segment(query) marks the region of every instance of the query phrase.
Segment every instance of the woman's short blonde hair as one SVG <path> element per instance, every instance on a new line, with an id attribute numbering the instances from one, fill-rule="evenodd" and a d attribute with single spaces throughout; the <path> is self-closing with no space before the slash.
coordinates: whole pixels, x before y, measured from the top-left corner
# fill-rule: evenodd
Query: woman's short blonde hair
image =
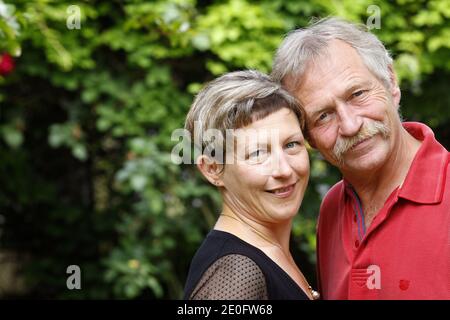
<path id="1" fill-rule="evenodd" d="M 305 127 L 305 114 L 298 101 L 276 82 L 267 75 L 254 70 L 246 70 L 227 73 L 207 84 L 198 94 L 194 100 L 186 119 L 185 128 L 189 131 L 191 140 L 197 143 L 196 147 L 201 148 L 201 150 L 212 149 L 215 154 L 225 155 L 224 144 L 227 129 L 236 129 L 244 127 L 273 113 L 283 108 L 291 109 L 298 119 L 300 127 L 303 131 Z M 222 134 L 223 141 L 210 141 L 205 133 L 208 129 L 214 129 Z"/>

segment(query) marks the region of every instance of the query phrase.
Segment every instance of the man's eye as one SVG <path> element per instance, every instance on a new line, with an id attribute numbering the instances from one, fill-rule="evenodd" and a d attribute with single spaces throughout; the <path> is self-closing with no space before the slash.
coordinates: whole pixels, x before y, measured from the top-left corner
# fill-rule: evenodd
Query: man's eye
<path id="1" fill-rule="evenodd" d="M 329 113 L 325 112 L 321 114 L 320 115 L 318 119 L 320 121 L 326 120 L 325 119 L 327 118 L 328 114 Z"/>
<path id="2" fill-rule="evenodd" d="M 326 124 L 331 121 L 334 117 L 334 112 L 331 110 L 327 111 L 325 111 L 321 113 L 317 116 L 315 121 L 313 125 L 316 126 L 320 126 Z"/>
<path id="3" fill-rule="evenodd" d="M 366 91 L 362 90 L 361 90 L 354 92 L 352 95 L 352 97 L 359 97 Z"/>

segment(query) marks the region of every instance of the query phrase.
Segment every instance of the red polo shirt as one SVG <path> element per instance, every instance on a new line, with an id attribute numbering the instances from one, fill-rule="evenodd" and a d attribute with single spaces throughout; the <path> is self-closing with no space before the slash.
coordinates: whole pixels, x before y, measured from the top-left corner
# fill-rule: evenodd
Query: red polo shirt
<path id="1" fill-rule="evenodd" d="M 450 154 L 442 145 L 437 142 L 431 129 L 421 123 L 403 123 L 404 128 L 422 143 L 413 161 L 403 185 L 393 191 L 366 231 L 364 227 L 364 217 L 358 196 L 350 184 L 344 180 L 332 187 L 323 200 L 320 212 L 317 234 L 317 248 L 319 285 L 323 299 L 450 299 Z"/>

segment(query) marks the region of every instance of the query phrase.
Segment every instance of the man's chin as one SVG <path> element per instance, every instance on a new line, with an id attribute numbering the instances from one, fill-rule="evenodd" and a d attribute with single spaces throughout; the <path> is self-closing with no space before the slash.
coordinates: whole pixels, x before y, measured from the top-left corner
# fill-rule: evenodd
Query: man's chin
<path id="1" fill-rule="evenodd" d="M 364 173 L 373 171 L 378 169 L 383 166 L 385 162 L 385 158 L 380 155 L 377 156 L 369 153 L 365 155 L 349 159 L 345 159 L 339 166 L 339 169 L 344 172 L 345 171 L 356 173 Z"/>

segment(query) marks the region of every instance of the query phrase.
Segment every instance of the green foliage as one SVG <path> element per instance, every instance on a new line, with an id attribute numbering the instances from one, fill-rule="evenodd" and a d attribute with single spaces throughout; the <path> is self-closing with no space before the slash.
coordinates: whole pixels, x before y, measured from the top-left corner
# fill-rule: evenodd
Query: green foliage
<path id="1" fill-rule="evenodd" d="M 249 67 L 269 72 L 273 54 L 285 33 L 296 27 L 305 26 L 311 17 L 335 14 L 364 24 L 369 17 L 368 6 L 374 4 L 381 8 L 381 29 L 374 30 L 393 52 L 397 71 L 403 87 L 403 113 L 406 118 L 424 121 L 438 129 L 448 127 L 450 94 L 447 89 L 450 66 L 449 27 L 450 5 L 448 1 L 359 1 L 237 0 L 205 2 L 189 0 L 78 1 L 81 29 L 69 29 L 67 25 L 69 1 L 12 1 L 0 0 L 0 53 L 7 52 L 15 56 L 16 68 L 11 74 L 0 78 L 0 100 L 1 106 L 0 141 L 0 211 L 5 223 L 1 226 L 1 247 L 19 253 L 21 275 L 25 278 L 29 295 L 48 298 L 180 298 L 190 260 L 205 234 L 214 223 L 220 208 L 220 198 L 217 192 L 203 181 L 192 166 L 173 164 L 169 154 L 177 142 L 170 139 L 173 130 L 181 127 L 193 96 L 205 82 L 227 71 Z M 311 175 L 309 187 L 293 229 L 294 249 L 301 255 L 302 264 L 315 263 L 315 222 L 323 193 L 340 178 L 338 172 L 327 165 L 320 155 L 311 150 Z M 70 291 L 65 288 L 66 269 L 69 264 L 78 264 L 82 271 L 82 291 Z M 436 133 L 445 142 L 450 140 L 448 131 L 442 129 Z"/>
<path id="2" fill-rule="evenodd" d="M 2 39 L 0 43 L 0 50 L 8 52 L 15 56 L 19 56 L 21 52 L 20 45 L 18 39 L 20 32 L 20 23 L 18 22 L 24 23 L 25 21 L 23 15 L 15 10 L 15 8 L 13 5 L 0 2 L 0 35 Z"/>

